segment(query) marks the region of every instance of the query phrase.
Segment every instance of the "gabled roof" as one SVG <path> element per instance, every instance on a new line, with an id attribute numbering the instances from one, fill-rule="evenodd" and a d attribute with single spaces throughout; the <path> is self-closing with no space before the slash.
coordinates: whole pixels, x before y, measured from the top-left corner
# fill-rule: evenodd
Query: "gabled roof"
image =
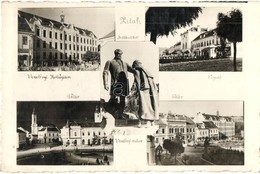
<path id="1" fill-rule="evenodd" d="M 215 34 L 216 34 L 216 29 L 212 29 L 214 30 L 210 30 L 203 33 L 196 37 L 193 41 L 200 40 L 200 39 L 212 36 Z"/>
<path id="2" fill-rule="evenodd" d="M 225 121 L 230 122 L 232 122 L 233 121 L 231 117 L 227 116 L 212 115 L 203 113 L 202 114 L 206 120 L 219 121 L 221 120 L 219 119 L 225 119 Z"/>
<path id="3" fill-rule="evenodd" d="M 39 130 L 37 131 L 45 131 L 46 129 L 46 127 L 45 127 L 43 128 L 42 128 Z"/>
<path id="4" fill-rule="evenodd" d="M 186 116 L 186 123 L 191 125 L 194 124 L 195 124 L 193 120 L 189 117 Z"/>
<path id="5" fill-rule="evenodd" d="M 34 33 L 31 29 L 29 25 L 25 19 L 19 16 L 18 17 L 18 30 L 19 32 L 23 32 Z"/>
<path id="6" fill-rule="evenodd" d="M 218 129 L 218 127 L 211 121 L 207 121 L 203 122 L 205 126 L 205 128 L 210 129 Z"/>
<path id="7" fill-rule="evenodd" d="M 73 126 L 88 127 L 101 127 L 102 121 L 101 123 L 89 122 L 79 122 L 79 123 L 75 121 L 71 122 L 69 122 L 69 126 Z"/>
<path id="8" fill-rule="evenodd" d="M 18 11 L 19 15 L 23 18 L 27 19 L 28 22 L 31 18 L 35 18 L 40 20 L 42 25 L 47 26 L 54 24 L 53 25 L 53 27 L 59 29 L 60 29 L 60 27 L 64 26 L 68 26 L 70 25 L 65 23 L 63 24 L 60 22 L 50 19 L 49 19 L 36 15 L 21 11 Z M 84 31 L 86 34 L 86 35 L 90 36 L 92 33 L 94 37 L 97 38 L 94 33 L 86 29 L 84 29 L 77 27 L 74 26 L 74 30 L 75 29 L 79 30 L 79 33 L 82 34 L 83 34 Z"/>
<path id="9" fill-rule="evenodd" d="M 219 121 L 220 120 L 220 116 L 207 114 L 204 113 L 202 114 L 206 120 L 208 120 L 212 119 L 214 121 Z"/>
<path id="10" fill-rule="evenodd" d="M 177 42 L 174 46 L 182 45 L 181 44 L 181 42 Z"/>
<path id="11" fill-rule="evenodd" d="M 26 134 L 27 133 L 22 130 L 18 129 L 17 130 L 18 133 L 22 133 Z"/>
<path id="12" fill-rule="evenodd" d="M 39 130 L 40 131 L 45 131 L 47 128 L 47 131 L 55 131 L 59 132 L 59 129 L 55 127 L 56 128 L 52 127 L 45 127 Z"/>

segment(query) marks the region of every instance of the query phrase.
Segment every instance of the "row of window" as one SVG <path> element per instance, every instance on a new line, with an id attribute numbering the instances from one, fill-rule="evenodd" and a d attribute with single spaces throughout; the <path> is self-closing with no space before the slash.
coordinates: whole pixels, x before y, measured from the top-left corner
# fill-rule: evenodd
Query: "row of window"
<path id="1" fill-rule="evenodd" d="M 67 40 L 69 41 L 78 42 L 86 44 L 86 43 L 89 44 L 97 45 L 97 41 L 96 40 L 86 39 L 81 37 L 75 36 L 72 37 L 71 35 L 64 34 L 64 40 L 67 41 Z M 41 31 L 38 27 L 35 34 L 40 37 L 41 35 Z M 47 36 L 47 31 L 43 29 L 42 37 L 43 36 L 45 39 Z M 53 38 L 53 32 L 51 31 L 49 31 L 49 38 Z M 58 39 L 58 32 L 54 32 L 54 38 L 57 39 Z M 61 40 L 63 40 L 63 33 L 60 33 L 59 38 Z"/>
<path id="2" fill-rule="evenodd" d="M 169 128 L 169 133 L 184 133 L 185 128 Z M 156 134 L 158 134 L 160 132 L 163 134 L 165 133 L 165 129 L 163 128 L 161 128 L 161 132 L 160 130 L 159 132 L 160 128 L 157 132 L 156 130 Z M 195 133 L 195 130 L 193 127 L 194 131 Z"/>
<path id="3" fill-rule="evenodd" d="M 78 44 L 77 46 L 77 51 L 97 51 L 97 48 L 85 46 L 80 46 L 80 48 Z M 65 47 L 63 48 L 66 50 L 72 50 L 72 44 L 64 44 Z M 41 41 L 38 39 L 36 42 L 36 47 L 39 48 L 41 47 Z M 47 46 L 46 41 L 42 41 L 42 48 L 46 48 Z M 62 51 L 63 47 L 63 43 L 60 43 L 59 45 L 59 49 L 61 49 Z M 53 47 L 52 42 L 49 42 L 49 48 L 52 49 Z M 58 49 L 58 44 L 59 43 L 55 42 L 54 47 L 56 49 Z M 73 50 L 76 51 L 76 46 L 77 45 L 73 44 Z"/>
<path id="4" fill-rule="evenodd" d="M 46 137 L 48 134 L 49 137 L 54 136 L 52 137 L 56 136 L 59 136 L 59 133 L 47 133 L 49 134 L 44 133 L 44 137 Z"/>
<path id="5" fill-rule="evenodd" d="M 74 59 L 79 58 L 79 56 L 80 54 L 82 58 L 84 54 L 74 53 L 68 57 L 68 55 L 69 54 L 65 53 L 65 57 L 63 53 L 60 53 L 60 55 L 59 59 L 72 59 L 73 56 Z M 56 51 L 53 58 L 53 53 L 51 52 L 49 52 L 48 59 L 52 59 L 55 58 L 53 59 L 58 59 L 58 54 Z M 42 54 L 42 58 L 45 59 L 47 59 L 47 55 L 46 52 L 43 52 Z M 41 59 L 41 56 L 38 54 L 36 57 L 36 59 Z"/>
<path id="6" fill-rule="evenodd" d="M 233 121 L 232 123 L 223 122 L 225 123 L 218 122 L 215 122 L 214 124 L 219 127 L 231 127 L 231 129 L 234 125 Z"/>
<path id="7" fill-rule="evenodd" d="M 93 137 L 94 136 L 98 135 L 101 136 L 101 131 L 100 133 L 99 131 L 97 135 L 94 131 L 93 133 Z M 78 135 L 80 136 L 81 135 L 76 132 L 75 131 L 73 135 L 75 136 L 79 136 Z M 82 136 L 85 136 L 85 132 L 82 132 Z M 87 134 L 89 137 L 91 133 L 89 132 L 87 132 Z M 105 136 L 106 134 L 104 131 L 103 135 Z M 67 135 L 68 137 L 68 134 Z"/>
<path id="8" fill-rule="evenodd" d="M 208 46 L 212 44 L 215 44 L 215 40 L 213 38 L 212 40 L 208 40 L 203 42 L 203 41 L 199 43 L 193 44 L 194 48 L 203 47 Z M 217 38 L 216 41 L 216 45 L 220 44 L 220 39 Z"/>
<path id="9" fill-rule="evenodd" d="M 213 131 L 211 128 L 210 132 L 211 134 L 214 133 L 218 133 L 218 130 L 217 129 L 213 129 Z"/>

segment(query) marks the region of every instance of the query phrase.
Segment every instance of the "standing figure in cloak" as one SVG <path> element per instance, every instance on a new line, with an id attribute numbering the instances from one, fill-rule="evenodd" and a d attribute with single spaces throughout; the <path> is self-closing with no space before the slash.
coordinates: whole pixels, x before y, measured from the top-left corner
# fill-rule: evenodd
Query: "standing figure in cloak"
<path id="1" fill-rule="evenodd" d="M 133 63 L 132 67 L 135 71 L 134 76 L 134 83 L 130 93 L 130 97 L 128 97 L 132 100 L 136 100 L 137 102 L 138 108 L 137 113 L 139 121 L 139 125 L 140 127 L 143 122 L 144 125 L 149 126 L 153 125 L 154 120 L 158 120 L 159 118 L 159 114 L 158 110 L 159 104 L 158 90 L 156 84 L 154 83 L 153 76 L 147 71 L 143 68 L 142 64 L 139 60 L 135 60 Z M 133 106 L 129 107 L 133 109 Z"/>
<path id="2" fill-rule="evenodd" d="M 117 119 L 122 119 L 123 117 L 123 112 L 125 105 L 125 98 L 129 93 L 129 91 L 128 72 L 134 73 L 135 71 L 127 63 L 122 61 L 122 54 L 123 54 L 122 50 L 118 49 L 117 48 L 114 52 L 115 58 L 106 62 L 103 73 L 103 81 L 105 90 L 109 91 L 110 88 L 110 98 L 108 104 L 105 109 Z M 110 75 L 110 79 L 109 81 L 109 77 Z"/>

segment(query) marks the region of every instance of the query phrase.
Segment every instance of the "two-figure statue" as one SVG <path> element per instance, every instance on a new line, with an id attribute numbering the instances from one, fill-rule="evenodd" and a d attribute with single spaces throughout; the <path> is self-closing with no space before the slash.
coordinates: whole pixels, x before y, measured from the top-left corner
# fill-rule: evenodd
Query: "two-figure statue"
<path id="1" fill-rule="evenodd" d="M 139 60 L 135 60 L 132 65 L 132 67 L 122 60 L 123 51 L 117 48 L 114 52 L 115 56 L 114 59 L 107 61 L 104 68 L 103 75 L 103 81 L 105 90 L 110 91 L 110 98 L 106 110 L 110 113 L 117 119 L 139 119 L 139 127 L 141 124 L 151 126 L 153 122 L 159 118 L 158 113 L 158 90 L 156 85 L 151 74 L 143 68 L 142 64 Z M 129 91 L 129 87 L 128 72 L 132 73 L 134 77 L 134 81 L 131 88 L 131 91 Z"/>

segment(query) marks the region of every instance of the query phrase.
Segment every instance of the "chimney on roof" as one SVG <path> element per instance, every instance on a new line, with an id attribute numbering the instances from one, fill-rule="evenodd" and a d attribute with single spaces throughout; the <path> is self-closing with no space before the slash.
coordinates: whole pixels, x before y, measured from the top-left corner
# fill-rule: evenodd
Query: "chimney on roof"
<path id="1" fill-rule="evenodd" d="M 219 111 L 217 109 L 216 114 L 218 117 L 219 115 Z"/>
<path id="2" fill-rule="evenodd" d="M 65 15 L 63 14 L 63 10 L 61 16 L 60 14 L 61 21 L 60 21 L 63 25 L 65 21 Z"/>

